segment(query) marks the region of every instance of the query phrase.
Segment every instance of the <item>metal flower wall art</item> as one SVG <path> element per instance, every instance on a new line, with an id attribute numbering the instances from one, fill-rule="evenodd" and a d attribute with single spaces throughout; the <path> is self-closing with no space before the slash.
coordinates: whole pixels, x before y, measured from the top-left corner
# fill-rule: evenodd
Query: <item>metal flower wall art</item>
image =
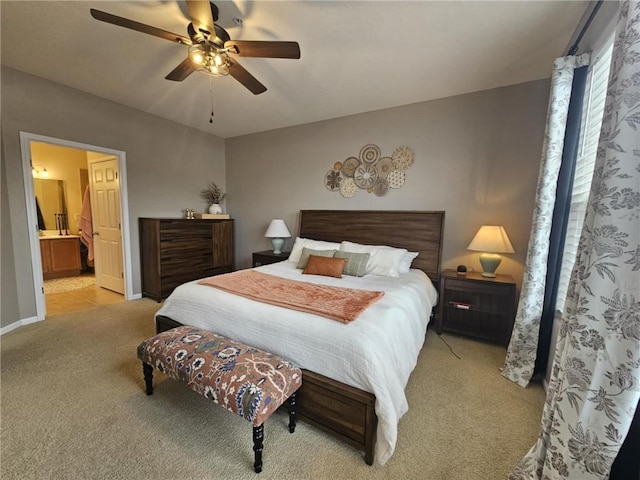
<path id="1" fill-rule="evenodd" d="M 350 157 L 342 162 L 335 162 L 332 169 L 325 174 L 324 182 L 327 189 L 332 192 L 338 192 L 345 198 L 354 198 L 360 189 L 377 196 L 382 197 L 386 196 L 390 189 L 401 188 L 405 181 L 406 171 L 414 162 L 415 153 L 411 147 L 403 146 L 396 148 L 390 156 L 381 156 L 380 148 L 373 144 L 368 144 L 361 149 L 358 157 Z"/>

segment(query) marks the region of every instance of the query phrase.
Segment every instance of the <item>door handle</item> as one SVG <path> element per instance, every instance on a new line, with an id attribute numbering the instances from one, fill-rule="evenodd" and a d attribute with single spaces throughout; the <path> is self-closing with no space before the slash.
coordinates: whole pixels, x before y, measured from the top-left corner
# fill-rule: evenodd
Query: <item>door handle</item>
<path id="1" fill-rule="evenodd" d="M 99 232 L 93 232 L 92 235 L 92 237 L 98 236 L 100 235 Z"/>

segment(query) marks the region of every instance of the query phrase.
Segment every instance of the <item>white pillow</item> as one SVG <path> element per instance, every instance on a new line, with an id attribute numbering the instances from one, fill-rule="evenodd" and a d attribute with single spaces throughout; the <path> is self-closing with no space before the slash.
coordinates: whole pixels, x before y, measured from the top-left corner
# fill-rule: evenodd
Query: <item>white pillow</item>
<path id="1" fill-rule="evenodd" d="M 408 252 L 404 254 L 399 267 L 399 273 L 409 273 L 409 271 L 411 267 L 412 261 L 417 257 L 419 253 L 417 252 Z"/>
<path id="2" fill-rule="evenodd" d="M 295 241 L 293 246 L 288 260 L 296 264 L 297 265 L 300 259 L 302 253 L 302 249 L 305 247 L 316 250 L 338 250 L 341 244 L 332 242 L 320 241 L 296 237 Z"/>
<path id="3" fill-rule="evenodd" d="M 366 273 L 371 274 L 391 277 L 395 278 L 399 277 L 399 269 L 403 256 L 409 252 L 405 249 L 401 249 L 385 246 L 363 245 L 346 241 L 342 241 L 340 248 L 341 251 L 360 253 L 369 253 L 370 257 L 367 266 Z"/>

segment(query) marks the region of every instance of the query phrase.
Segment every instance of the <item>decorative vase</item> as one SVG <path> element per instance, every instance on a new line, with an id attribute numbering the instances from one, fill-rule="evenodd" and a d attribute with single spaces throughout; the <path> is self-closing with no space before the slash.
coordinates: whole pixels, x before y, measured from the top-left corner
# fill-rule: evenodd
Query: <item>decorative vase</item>
<path id="1" fill-rule="evenodd" d="M 209 208 L 208 210 L 210 214 L 220 214 L 222 213 L 222 209 L 220 205 L 218 204 L 212 204 Z"/>

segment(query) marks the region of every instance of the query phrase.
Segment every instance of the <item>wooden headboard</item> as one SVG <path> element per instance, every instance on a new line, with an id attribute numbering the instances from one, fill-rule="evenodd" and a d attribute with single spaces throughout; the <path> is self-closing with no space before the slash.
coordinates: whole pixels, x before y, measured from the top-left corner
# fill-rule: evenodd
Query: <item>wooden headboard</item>
<path id="1" fill-rule="evenodd" d="M 442 245 L 445 211 L 393 211 L 373 210 L 369 211 L 349 210 L 300 210 L 299 237 L 334 242 L 349 241 L 362 244 L 385 245 L 420 253 L 411 266 L 423 270 L 434 283 L 439 279 L 442 250 Z"/>

